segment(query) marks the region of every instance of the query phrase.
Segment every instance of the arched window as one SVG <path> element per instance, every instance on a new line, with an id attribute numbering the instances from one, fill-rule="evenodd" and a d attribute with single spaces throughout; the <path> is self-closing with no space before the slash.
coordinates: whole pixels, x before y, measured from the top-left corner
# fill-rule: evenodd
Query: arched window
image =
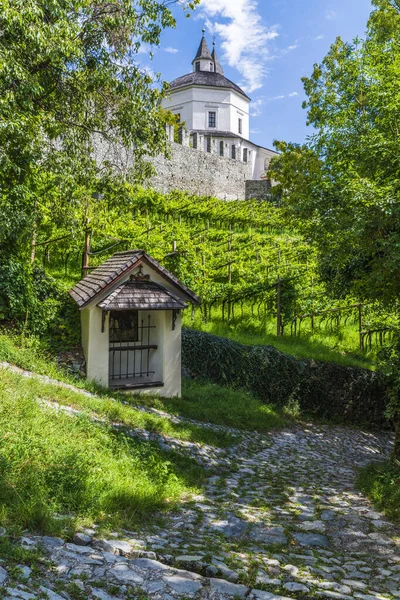
<path id="1" fill-rule="evenodd" d="M 195 64 L 195 68 L 196 72 L 199 72 L 200 70 L 200 62 L 196 62 Z"/>
<path id="2" fill-rule="evenodd" d="M 222 141 L 220 141 L 219 148 L 219 152 L 220 156 L 224 157 L 224 142 Z"/>

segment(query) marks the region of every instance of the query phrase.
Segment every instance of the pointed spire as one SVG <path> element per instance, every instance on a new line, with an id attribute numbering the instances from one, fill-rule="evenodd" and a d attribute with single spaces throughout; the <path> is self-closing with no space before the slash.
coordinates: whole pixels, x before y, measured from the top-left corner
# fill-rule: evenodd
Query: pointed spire
<path id="1" fill-rule="evenodd" d="M 203 28 L 203 35 L 196 55 L 192 63 L 197 60 L 202 59 L 212 60 L 211 54 L 204 35 L 205 33 L 205 28 Z"/>
<path id="2" fill-rule="evenodd" d="M 215 46 L 216 46 L 215 38 L 214 36 L 213 44 L 212 59 L 214 62 L 215 68 L 215 72 L 220 74 L 224 76 L 224 72 L 222 67 L 217 56 L 216 50 Z"/>

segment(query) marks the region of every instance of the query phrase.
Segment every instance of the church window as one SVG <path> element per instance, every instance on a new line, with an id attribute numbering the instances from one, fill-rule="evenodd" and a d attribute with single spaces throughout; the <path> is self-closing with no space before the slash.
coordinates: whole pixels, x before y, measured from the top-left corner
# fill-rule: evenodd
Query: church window
<path id="1" fill-rule="evenodd" d="M 206 139 L 206 149 L 208 153 L 211 153 L 211 138 L 209 135 Z"/>
<path id="2" fill-rule="evenodd" d="M 216 126 L 216 112 L 209 112 L 208 115 L 208 126 L 211 128 L 215 128 Z"/>
<path id="3" fill-rule="evenodd" d="M 192 143 L 192 147 L 195 149 L 197 149 L 198 145 L 198 138 L 197 133 L 195 133 L 193 134 Z"/>
<path id="4" fill-rule="evenodd" d="M 220 141 L 219 148 L 219 152 L 220 156 L 224 156 L 224 142 L 222 141 Z"/>
<path id="5" fill-rule="evenodd" d="M 231 147 L 231 157 L 232 159 L 236 159 L 236 147 L 234 143 Z"/>
<path id="6" fill-rule="evenodd" d="M 214 65 L 211 61 L 210 63 L 210 71 L 213 72 L 214 70 Z"/>
<path id="7" fill-rule="evenodd" d="M 239 134 L 242 134 L 242 120 L 240 117 L 238 120 L 238 130 Z"/>
<path id="8" fill-rule="evenodd" d="M 247 163 L 248 161 L 248 150 L 249 149 L 245 148 L 243 150 L 243 162 Z"/>
<path id="9" fill-rule="evenodd" d="M 196 62 L 195 64 L 195 68 L 196 72 L 199 72 L 200 70 L 200 62 Z"/>

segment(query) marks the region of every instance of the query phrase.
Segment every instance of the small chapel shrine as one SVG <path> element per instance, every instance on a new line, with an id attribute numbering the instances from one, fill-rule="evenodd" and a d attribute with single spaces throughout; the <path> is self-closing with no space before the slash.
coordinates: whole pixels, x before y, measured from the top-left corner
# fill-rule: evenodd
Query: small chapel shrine
<path id="1" fill-rule="evenodd" d="M 118 252 L 75 285 L 69 293 L 77 303 L 81 312 L 82 342 L 86 363 L 87 379 L 109 388 L 144 392 L 149 391 L 166 397 L 181 396 L 181 311 L 187 308 L 189 303 L 197 306 L 200 302 L 199 298 L 170 272 L 141 249 L 124 252 Z"/>

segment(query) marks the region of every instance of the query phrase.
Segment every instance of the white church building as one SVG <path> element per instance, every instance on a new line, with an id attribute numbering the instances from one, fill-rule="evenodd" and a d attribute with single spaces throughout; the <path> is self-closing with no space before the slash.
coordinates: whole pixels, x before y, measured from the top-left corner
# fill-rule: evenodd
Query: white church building
<path id="1" fill-rule="evenodd" d="M 250 179 L 257 180 L 265 180 L 270 159 L 277 154 L 275 151 L 262 147 L 250 141 L 250 109 L 251 99 L 239 86 L 224 76 L 224 72 L 216 54 L 215 45 L 211 54 L 203 31 L 203 35 L 197 52 L 192 62 L 192 71 L 170 82 L 169 96 L 163 102 L 163 107 L 176 115 L 177 120 L 190 135 L 189 147 L 236 161 L 248 163 Z"/>

